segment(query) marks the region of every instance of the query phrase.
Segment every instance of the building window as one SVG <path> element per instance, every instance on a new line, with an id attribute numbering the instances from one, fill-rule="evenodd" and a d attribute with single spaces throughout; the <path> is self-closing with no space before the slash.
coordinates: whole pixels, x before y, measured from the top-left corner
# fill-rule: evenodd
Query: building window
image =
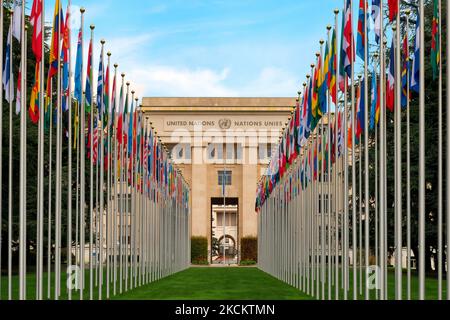
<path id="1" fill-rule="evenodd" d="M 227 185 L 231 185 L 232 183 L 232 171 L 218 171 L 218 185 L 222 186 L 223 184 Z"/>

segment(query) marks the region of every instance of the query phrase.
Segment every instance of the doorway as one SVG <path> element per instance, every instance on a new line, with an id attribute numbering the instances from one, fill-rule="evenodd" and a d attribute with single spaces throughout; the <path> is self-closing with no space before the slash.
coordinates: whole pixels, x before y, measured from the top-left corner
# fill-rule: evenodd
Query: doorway
<path id="1" fill-rule="evenodd" d="M 239 221 L 238 198 L 226 198 L 224 203 L 224 198 L 211 198 L 211 246 L 210 250 L 211 254 L 211 264 L 216 265 L 223 265 L 225 266 L 238 264 L 239 236 Z"/>

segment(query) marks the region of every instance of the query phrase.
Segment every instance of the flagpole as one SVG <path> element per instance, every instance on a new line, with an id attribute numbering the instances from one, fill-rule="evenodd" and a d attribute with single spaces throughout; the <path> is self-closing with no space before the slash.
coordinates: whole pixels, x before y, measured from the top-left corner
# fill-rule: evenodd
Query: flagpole
<path id="1" fill-rule="evenodd" d="M 339 230 L 338 226 L 339 222 L 339 207 L 338 184 L 338 170 L 339 166 L 338 155 L 338 138 L 339 130 L 338 126 L 339 112 L 339 96 L 338 83 L 335 83 L 336 89 L 335 102 L 335 117 L 334 121 L 335 125 L 335 151 L 334 149 L 335 155 L 334 178 L 334 188 L 335 194 L 334 198 L 335 214 L 335 300 L 339 300 L 339 251 Z M 336 66 L 335 75 L 337 79 L 339 72 L 339 64 L 337 63 L 339 55 L 337 48 L 338 30 L 338 21 L 339 9 L 334 9 L 335 19 L 335 43 L 332 44 L 335 49 L 335 62 L 332 64 Z"/>
<path id="2" fill-rule="evenodd" d="M 446 219 L 447 223 L 446 225 L 447 245 L 446 256 L 448 262 L 448 257 L 450 257 L 450 223 L 448 223 L 450 220 L 450 202 L 447 200 L 446 211 Z M 450 168 L 450 156 L 449 158 L 450 150 L 450 130 L 447 130 L 446 138 L 447 160 L 446 162 L 447 168 Z M 446 199 L 450 199 L 450 170 L 447 170 L 446 177 Z M 450 279 L 450 269 L 447 262 L 447 280 L 446 284 L 447 300 L 450 300 L 450 282 L 448 279 Z M 446 61 L 450 61 L 450 31 L 447 29 L 446 41 L 447 47 L 446 49 L 447 59 Z M 446 86 L 447 92 L 450 92 L 450 68 L 447 62 L 446 79 Z M 450 7 L 447 2 L 446 10 L 446 14 L 447 20 L 450 16 Z M 447 105 L 447 110 L 450 110 L 450 96 L 448 93 L 446 101 Z M 446 120 L 448 128 L 450 125 L 450 112 L 447 112 Z"/>
<path id="3" fill-rule="evenodd" d="M 328 237 L 327 249 L 328 255 L 327 259 L 328 279 L 328 300 L 331 300 L 332 271 L 331 255 L 331 243 L 332 245 L 331 236 L 331 215 L 332 211 L 331 206 L 331 167 L 332 163 L 331 150 L 332 149 L 331 134 L 332 124 L 330 107 L 331 103 L 331 88 L 328 88 L 327 101 L 328 120 L 327 141 L 328 146 L 327 150 L 328 158 L 326 162 L 327 166 L 327 198 L 328 204 L 327 208 L 328 220 L 328 225 L 327 229 L 328 233 L 327 239 Z M 333 52 L 335 50 L 330 48 L 335 45 L 331 43 L 331 37 L 330 30 L 332 29 L 331 24 L 327 26 L 328 35 L 329 51 Z M 328 73 L 332 72 L 328 65 Z M 330 77 L 329 74 L 326 76 Z M 336 118 L 336 111 L 335 116 Z"/>
<path id="4" fill-rule="evenodd" d="M 100 195 L 99 199 L 100 203 L 99 216 L 99 290 L 99 295 L 98 299 L 102 301 L 103 279 L 103 245 L 104 241 L 103 238 L 104 210 L 104 143 L 103 139 L 104 133 L 104 115 L 105 111 L 104 100 L 104 91 L 103 89 L 105 85 L 104 72 L 104 50 L 105 40 L 101 39 L 101 52 L 102 76 L 102 88 L 100 104 L 101 105 L 96 107 L 99 108 L 101 128 L 99 123 L 97 127 L 100 132 L 100 137 L 98 143 L 100 147 L 100 176 L 99 189 Z M 108 223 L 106 220 L 106 224 Z"/>
<path id="5" fill-rule="evenodd" d="M 0 79 L 3 79 L 3 22 L 4 11 L 3 4 L 3 0 L 0 0 L 0 33 L 1 37 L 0 44 L 0 50 L 2 57 L 0 60 Z M 0 181 L 3 187 L 3 126 L 3 106 L 0 109 Z M 3 251 L 2 253 L 3 241 L 3 210 L 1 210 L 0 215 L 0 222 L 1 220 L 0 227 L 0 269 L 1 271 Z M 2 104 L 3 104 L 3 87 L 0 90 L 0 100 Z M 1 291 L 2 285 L 2 278 L 0 275 L 0 300 L 2 300 L 2 295 Z M 0 192 L 0 208 L 3 208 L 2 196 L 3 192 Z"/>
<path id="6" fill-rule="evenodd" d="M 19 294 L 20 300 L 26 300 L 26 217 L 26 197 L 26 155 L 27 125 L 26 118 L 27 114 L 25 111 L 24 104 L 26 101 L 26 95 L 24 94 L 26 86 L 26 69 L 25 65 L 26 61 L 26 36 L 27 32 L 25 29 L 25 3 L 23 3 L 21 7 L 22 12 L 21 14 L 22 18 L 21 33 L 21 80 L 20 78 L 21 86 L 21 99 L 20 128 L 20 195 L 19 213 L 20 211 L 19 221 L 20 225 L 19 250 Z"/>
<path id="7" fill-rule="evenodd" d="M 407 123 L 406 127 L 407 135 L 407 186 L 407 199 L 406 203 L 407 207 L 407 221 L 406 225 L 407 229 L 407 290 L 407 300 L 411 300 L 411 182 L 410 165 L 411 161 L 410 156 L 410 83 L 409 60 L 409 42 L 408 44 L 406 57 L 408 68 L 408 72 L 406 72 L 407 80 L 407 108 Z M 409 8 L 405 11 L 406 17 L 406 35 L 409 36 L 409 17 L 411 12 Z M 442 203 L 441 201 L 438 203 Z"/>
<path id="8" fill-rule="evenodd" d="M 419 299 L 424 301 L 425 297 L 425 221 L 425 82 L 424 84 L 425 79 L 424 56 L 425 52 L 424 47 L 424 1 L 420 0 L 419 2 L 420 30 L 420 55 L 420 83 L 419 106 L 419 187 L 419 255 Z"/>
<path id="9" fill-rule="evenodd" d="M 68 106 L 68 149 L 68 200 L 67 225 L 67 243 L 66 247 L 67 265 L 69 268 L 72 264 L 72 198 L 72 132 L 72 80 L 71 82 L 72 74 L 71 44 L 70 28 L 68 34 L 68 57 L 69 71 L 68 92 L 66 93 L 68 96 L 66 102 Z M 72 290 L 71 286 L 68 286 L 68 300 L 72 300 Z M 71 6 L 71 1 L 69 0 L 68 11 Z M 70 19 L 70 12 L 69 10 L 68 16 Z M 67 277 L 71 275 L 67 273 Z M 69 28 L 67 25 L 66 28 Z"/>
<path id="10" fill-rule="evenodd" d="M 42 301 L 43 297 L 43 254 L 44 232 L 44 144 L 44 116 L 45 118 L 44 107 L 45 100 L 44 97 L 44 64 L 45 50 L 44 46 L 45 38 L 46 37 L 42 36 L 41 49 L 40 74 L 39 118 L 40 119 L 39 126 L 39 173 L 38 171 L 39 179 L 39 196 L 38 204 L 39 202 L 38 214 L 40 215 L 40 219 L 38 223 L 38 236 L 39 240 L 38 247 L 38 255 L 39 262 L 37 278 L 38 284 L 38 292 L 37 299 Z M 42 0 L 41 15 L 41 23 L 45 16 L 45 0 Z M 41 32 L 43 33 L 44 31 L 42 26 Z"/>
<path id="11" fill-rule="evenodd" d="M 92 81 L 89 82 L 91 95 L 90 118 L 90 162 L 89 160 L 90 166 L 90 206 L 89 204 L 90 212 L 90 223 L 89 234 L 90 241 L 89 256 L 89 283 L 90 281 L 89 290 L 89 300 L 93 300 L 93 260 L 92 262 L 93 256 L 93 169 L 93 141 L 94 135 L 93 131 L 94 127 L 93 125 L 94 119 L 93 112 L 94 114 L 94 105 L 92 95 L 93 90 L 93 86 Z M 95 25 L 90 25 L 91 33 L 91 46 L 94 41 L 94 33 Z M 91 81 L 92 79 L 92 74 L 93 58 L 93 54 L 91 58 L 90 73 Z"/>
<path id="12" fill-rule="evenodd" d="M 123 125 L 124 121 L 123 116 L 124 110 L 122 109 L 123 103 L 123 97 L 122 95 L 124 91 L 124 79 L 125 75 L 123 72 L 121 75 L 122 79 L 120 100 L 121 111 L 120 109 L 121 117 L 121 129 L 120 136 L 121 134 L 120 141 L 121 141 L 120 148 L 120 194 L 119 217 L 119 252 L 120 272 L 119 293 L 121 294 L 123 291 L 123 225 L 124 221 L 123 217 L 124 213 L 124 192 L 123 188 L 124 180 L 124 138 Z"/>
<path id="13" fill-rule="evenodd" d="M 114 200 L 113 221 L 114 232 L 113 239 L 113 255 L 114 259 L 113 266 L 113 277 L 114 281 L 113 288 L 113 295 L 116 295 L 117 291 L 117 238 L 118 234 L 117 230 L 118 226 L 117 219 L 117 214 L 119 210 L 118 195 L 117 184 L 118 176 L 117 159 L 118 155 L 118 151 L 117 147 L 118 143 L 116 129 L 117 131 L 116 109 L 117 103 L 115 97 L 117 94 L 117 87 L 116 87 L 115 95 L 113 100 L 114 106 L 114 118 L 112 137 L 112 141 L 114 141 L 113 164 L 114 168 L 113 183 L 113 202 Z M 117 72 L 118 64 L 114 64 L 115 71 L 114 72 L 114 82 L 117 83 Z M 116 135 L 116 139 L 113 139 L 114 135 Z"/>
<path id="14" fill-rule="evenodd" d="M 344 111 L 343 109 L 344 127 L 343 129 L 344 133 L 344 195 L 344 220 L 343 224 L 344 238 L 344 247 L 343 251 L 344 259 L 343 273 L 344 289 L 344 300 L 348 300 L 349 278 L 349 230 L 348 226 L 349 218 L 348 220 L 349 208 L 348 200 L 349 196 L 348 187 L 349 182 L 348 175 L 349 175 L 348 164 L 349 160 L 348 149 L 348 101 L 347 93 L 348 85 L 348 79 L 347 74 L 345 74 L 344 87 Z"/>
<path id="15" fill-rule="evenodd" d="M 364 163 L 365 167 L 364 168 L 365 176 L 364 180 L 365 184 L 365 196 L 364 200 L 365 216 L 365 264 L 366 271 L 365 273 L 366 279 L 368 278 L 370 241 L 369 234 L 370 222 L 369 191 L 370 193 L 369 184 L 369 124 L 368 126 L 369 121 L 368 106 L 369 106 L 368 89 L 368 33 L 367 6 L 365 2 L 364 13 L 364 53 L 365 57 L 364 62 L 364 82 L 365 80 L 364 103 L 365 108 L 364 117 L 364 129 L 365 127 L 364 136 Z M 370 300 L 369 287 L 365 284 L 365 300 Z"/>
<path id="16" fill-rule="evenodd" d="M 124 282 L 125 284 L 125 292 L 129 291 L 128 290 L 128 257 L 129 259 L 128 253 L 129 243 L 128 245 L 129 228 L 130 224 L 128 211 L 129 209 L 129 197 L 130 189 L 128 185 L 128 140 L 127 143 L 127 147 L 125 151 L 124 157 L 125 163 L 124 169 L 125 181 L 126 193 L 125 210 L 124 215 L 125 213 L 125 221 L 126 225 L 125 232 L 125 241 L 126 239 L 125 248 L 125 276 Z M 126 83 L 127 89 L 126 97 L 129 98 L 129 89 L 130 83 L 128 82 Z M 128 101 L 128 99 L 125 100 Z M 129 126 L 129 120 L 128 123 Z M 130 114 L 131 116 L 131 111 Z M 128 139 L 128 134 L 127 137 Z"/>
<path id="17" fill-rule="evenodd" d="M 110 295 L 110 264 L 111 252 L 110 248 L 111 242 L 111 229 L 110 231 L 111 223 L 111 192 L 111 169 L 110 162 L 111 158 L 110 155 L 111 145 L 111 141 L 110 137 L 111 133 L 110 123 L 111 119 L 109 93 L 107 91 L 107 96 L 102 99 L 106 99 L 105 108 L 107 104 L 109 110 L 103 110 L 108 113 L 108 123 L 106 124 L 107 130 L 107 153 L 106 157 L 107 167 L 107 200 L 106 223 L 106 265 L 107 263 L 106 272 L 106 298 L 109 299 Z M 107 52 L 107 71 L 109 74 L 111 52 Z M 107 73 L 108 79 L 104 79 L 105 82 L 104 87 L 109 89 L 109 75 Z M 105 92 L 105 90 L 102 91 Z"/>
<path id="18" fill-rule="evenodd" d="M 439 33 L 439 67 L 438 102 L 438 250 L 438 300 L 442 300 L 442 284 L 443 258 L 442 254 L 443 248 L 443 226 L 442 228 L 443 218 L 442 180 L 443 172 L 443 144 L 442 140 L 443 136 L 442 121 L 443 123 L 442 114 L 442 90 L 443 86 L 442 79 L 442 22 L 441 1 L 438 0 L 438 17 L 439 21 L 438 25 Z"/>
<path id="19" fill-rule="evenodd" d="M 82 89 L 82 98 L 80 112 L 80 185 L 80 202 L 79 206 L 80 210 L 80 267 L 81 271 L 80 278 L 80 300 L 83 300 L 84 296 L 85 280 L 85 212 L 86 208 L 85 199 L 85 151 L 86 146 L 85 137 L 86 132 L 85 130 L 86 126 L 85 121 L 85 105 L 86 101 L 85 96 L 85 91 Z M 84 17 L 85 9 L 80 7 L 81 19 L 81 52 L 84 53 Z M 81 70 L 83 70 L 84 64 L 84 56 L 82 53 L 81 64 Z M 81 71 L 81 78 L 82 88 L 85 80 L 83 73 Z"/>
<path id="20" fill-rule="evenodd" d="M 379 283 L 381 283 L 380 297 L 381 301 L 386 299 L 384 282 L 386 277 L 385 263 L 386 259 L 385 244 L 384 240 L 385 232 L 385 211 L 384 213 L 385 203 L 385 160 L 384 156 L 385 152 L 385 146 L 384 135 L 385 127 L 384 116 L 385 112 L 384 89 L 385 81 L 384 83 L 385 71 L 384 36 L 383 17 L 384 11 L 383 4 L 383 0 L 380 0 L 380 28 L 381 32 L 380 47 L 380 116 L 379 124 L 380 122 L 380 181 L 379 192 L 380 196 L 379 203 L 380 227 L 380 266 L 381 266 Z"/>
<path id="21" fill-rule="evenodd" d="M 350 45 L 351 49 L 351 55 L 350 59 L 351 67 L 351 125 L 352 157 L 351 155 L 352 161 L 352 259 L 353 267 L 352 265 L 353 275 L 353 300 L 357 300 L 357 277 L 356 260 L 357 238 L 356 229 L 357 231 L 356 214 L 356 168 L 355 151 L 356 147 L 355 142 L 355 132 L 356 134 L 355 125 L 355 86 L 354 77 L 355 73 L 353 52 L 354 48 L 353 39 Z M 353 12 L 353 4 L 354 3 L 350 2 L 350 12 Z M 349 23 L 353 23 L 352 21 Z"/>
<path id="22" fill-rule="evenodd" d="M 10 100 L 9 104 L 10 108 L 9 113 L 9 162 L 8 169 L 9 167 L 8 198 L 8 300 L 12 300 L 12 232 L 13 232 L 12 228 L 13 218 L 12 214 L 13 208 L 13 203 L 12 205 L 13 197 L 12 183 L 13 175 L 13 163 L 12 159 L 13 149 L 13 122 L 12 118 L 13 110 L 13 90 L 12 53 L 12 32 L 10 32 L 8 40 L 10 44 L 9 51 L 10 62 L 9 79 L 10 83 L 9 88 L 9 92 Z M 12 30 L 13 20 L 13 12 L 11 9 L 9 13 L 10 17 L 10 30 Z"/>
<path id="23" fill-rule="evenodd" d="M 400 19 L 400 10 L 397 10 L 396 25 L 394 25 L 393 30 L 396 35 L 395 39 L 396 43 L 396 58 L 395 71 L 396 99 L 394 120 L 396 129 L 395 140 L 396 149 L 395 147 L 395 177 L 396 175 L 395 184 L 395 236 L 396 242 L 395 275 L 396 273 L 395 282 L 396 300 L 402 300 L 402 231 L 402 155 L 401 126 L 401 101 L 402 97 L 401 78 L 401 61 L 400 40 L 401 36 Z M 398 7 L 400 4 L 400 0 L 398 0 Z"/>

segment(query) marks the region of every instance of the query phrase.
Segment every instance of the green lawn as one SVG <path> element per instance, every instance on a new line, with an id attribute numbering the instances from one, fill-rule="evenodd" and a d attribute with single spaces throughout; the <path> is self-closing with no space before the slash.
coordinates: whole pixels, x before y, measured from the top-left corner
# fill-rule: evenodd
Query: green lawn
<path id="1" fill-rule="evenodd" d="M 278 280 L 256 268 L 231 268 L 211 267 L 213 268 L 202 267 L 196 268 L 194 267 L 128 293 L 114 297 L 114 299 L 161 300 L 259 300 L 267 300 L 271 299 L 282 300 L 294 300 L 311 299 L 311 297 L 301 293 L 296 289 Z"/>
<path id="2" fill-rule="evenodd" d="M 116 300 L 266 300 L 270 299 L 279 300 L 305 300 L 316 299 L 316 297 L 309 296 L 256 268 L 250 267 L 246 268 L 194 267 L 163 279 L 110 298 Z M 437 278 L 428 277 L 426 281 L 426 300 L 437 300 Z M 27 298 L 31 300 L 35 299 L 35 275 L 31 272 L 27 277 Z M 393 270 L 389 270 L 388 277 L 388 298 L 392 300 L 395 296 L 395 279 Z M 411 287 L 412 299 L 418 299 L 418 279 L 413 273 Z M 18 299 L 19 278 L 16 274 L 13 278 L 13 299 Z M 7 299 L 7 277 L 2 276 L 1 299 Z M 61 284 L 61 300 L 67 299 L 67 295 L 65 283 L 65 273 L 63 273 Z M 89 272 L 86 272 L 86 287 L 83 299 L 89 299 Z M 353 299 L 352 270 L 350 270 L 349 288 L 348 299 Z M 47 299 L 47 274 L 44 274 L 44 299 Z M 403 299 L 406 299 L 406 273 L 403 277 Z M 51 293 L 51 299 L 54 299 L 54 274 L 52 274 Z M 98 299 L 99 290 L 96 286 L 93 291 L 93 299 Z M 79 292 L 73 291 L 73 300 L 79 299 Z M 103 288 L 102 298 L 106 300 L 106 284 Z M 325 283 L 325 299 L 328 299 L 328 287 Z M 445 281 L 443 281 L 443 296 L 445 299 Z M 332 286 L 332 299 L 334 299 L 335 288 Z M 375 299 L 375 294 L 372 290 L 370 299 Z M 319 284 L 320 299 L 322 297 L 321 284 Z M 343 299 L 343 290 L 340 289 L 340 299 Z M 106 271 L 103 278 L 106 283 Z M 358 292 L 360 286 L 358 277 Z M 364 299 L 363 295 L 357 298 Z M 113 288 L 111 284 L 111 297 Z M 119 284 L 116 289 L 119 291 Z"/>

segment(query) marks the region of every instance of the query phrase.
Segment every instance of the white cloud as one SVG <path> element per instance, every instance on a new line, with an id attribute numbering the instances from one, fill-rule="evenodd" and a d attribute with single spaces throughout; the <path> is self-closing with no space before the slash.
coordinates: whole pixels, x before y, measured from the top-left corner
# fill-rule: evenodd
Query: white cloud
<path id="1" fill-rule="evenodd" d="M 131 69 L 129 73 L 129 78 L 135 80 L 136 87 L 134 88 L 140 97 L 145 96 L 233 96 L 238 94 L 232 89 L 225 86 L 223 82 L 228 78 L 229 70 L 226 68 L 218 72 L 210 69 L 199 69 L 177 68 L 171 66 L 153 65 L 137 66 Z"/>

